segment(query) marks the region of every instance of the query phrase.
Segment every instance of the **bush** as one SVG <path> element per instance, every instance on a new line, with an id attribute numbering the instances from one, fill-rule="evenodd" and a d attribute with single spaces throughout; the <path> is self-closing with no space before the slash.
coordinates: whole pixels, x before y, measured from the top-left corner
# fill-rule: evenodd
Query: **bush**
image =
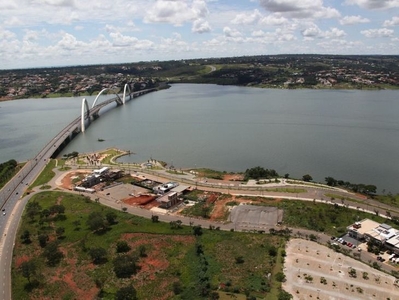
<path id="1" fill-rule="evenodd" d="M 122 255 L 114 259 L 113 263 L 114 267 L 114 271 L 117 277 L 120 278 L 129 278 L 139 270 L 139 268 L 136 264 L 137 260 L 137 258 L 131 255 Z"/>

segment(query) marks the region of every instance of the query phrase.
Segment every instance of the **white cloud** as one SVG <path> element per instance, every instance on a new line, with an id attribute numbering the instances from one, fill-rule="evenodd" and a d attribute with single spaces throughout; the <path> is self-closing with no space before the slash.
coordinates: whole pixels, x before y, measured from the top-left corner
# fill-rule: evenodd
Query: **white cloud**
<path id="1" fill-rule="evenodd" d="M 399 24 L 399 17 L 395 17 L 397 16 L 394 17 L 390 20 L 386 20 L 383 25 L 385 27 L 398 26 Z"/>
<path id="2" fill-rule="evenodd" d="M 301 33 L 303 37 L 312 39 L 314 38 L 321 37 L 322 33 L 322 32 L 318 26 L 314 24 L 312 26 L 306 29 L 301 31 Z"/>
<path id="3" fill-rule="evenodd" d="M 346 16 L 341 19 L 340 22 L 341 25 L 351 25 L 363 23 L 368 23 L 371 21 L 367 18 L 364 18 L 359 15 L 355 16 Z"/>
<path id="4" fill-rule="evenodd" d="M 243 13 L 237 14 L 235 18 L 230 22 L 234 24 L 239 24 L 248 25 L 257 23 L 262 16 L 259 10 L 255 9 L 252 13 Z"/>
<path id="5" fill-rule="evenodd" d="M 384 28 L 380 28 L 382 29 L 373 29 L 365 30 L 361 31 L 361 35 L 362 34 L 368 38 L 373 38 L 388 37 L 392 37 L 394 33 L 394 31 L 390 29 Z"/>
<path id="6" fill-rule="evenodd" d="M 198 19 L 198 20 L 193 21 L 192 32 L 199 33 L 203 33 L 210 32 L 211 30 L 211 28 L 208 22 L 203 20 L 204 19 Z"/>
<path id="7" fill-rule="evenodd" d="M 5 40 L 3 41 L 10 40 L 16 38 L 16 34 L 11 31 L 3 29 L 0 26 L 0 40 Z"/>
<path id="8" fill-rule="evenodd" d="M 260 4 L 268 11 L 278 13 L 295 18 L 332 18 L 339 17 L 340 13 L 335 8 L 327 7 L 323 6 L 323 0 L 300 0 L 302 1 L 294 0 L 260 0 Z"/>
<path id="9" fill-rule="evenodd" d="M 225 27 L 223 28 L 223 32 L 226 38 L 227 37 L 231 37 L 235 38 L 237 37 L 241 37 L 242 35 L 239 31 L 235 29 L 231 29 L 230 27 Z"/>
<path id="10" fill-rule="evenodd" d="M 346 36 L 346 35 L 345 31 L 341 30 L 337 28 L 331 28 L 330 31 L 328 31 L 324 32 L 324 36 L 327 38 L 341 38 Z"/>
<path id="11" fill-rule="evenodd" d="M 167 23 L 172 24 L 175 26 L 182 26 L 186 22 L 195 20 L 200 18 L 204 18 L 208 14 L 208 10 L 205 1 L 201 0 L 196 0 L 192 1 L 191 6 L 186 3 L 190 1 L 178 0 L 159 0 L 153 5 L 149 5 L 149 9 L 146 13 L 144 21 L 148 23 Z"/>
<path id="12" fill-rule="evenodd" d="M 262 18 L 259 22 L 261 25 L 274 26 L 279 26 L 288 23 L 288 19 L 282 16 L 280 15 L 282 14 L 275 13 L 277 14 L 272 14 Z"/>
<path id="13" fill-rule="evenodd" d="M 399 7 L 399 0 L 346 0 L 345 4 L 353 5 L 357 5 L 363 8 L 368 9 L 385 9 L 390 8 Z"/>
<path id="14" fill-rule="evenodd" d="M 37 0 L 36 3 L 37 4 L 46 4 L 52 6 L 70 7 L 74 7 L 75 5 L 75 4 L 74 0 Z"/>

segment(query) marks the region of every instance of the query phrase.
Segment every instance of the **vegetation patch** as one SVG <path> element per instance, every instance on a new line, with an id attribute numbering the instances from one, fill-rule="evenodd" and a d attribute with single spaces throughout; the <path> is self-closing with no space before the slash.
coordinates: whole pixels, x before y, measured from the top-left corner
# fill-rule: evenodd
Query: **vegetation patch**
<path id="1" fill-rule="evenodd" d="M 55 174 L 53 171 L 56 165 L 56 161 L 52 159 L 47 164 L 44 169 L 30 187 L 30 189 L 31 189 L 37 186 L 42 186 L 47 184 L 55 175 Z"/>
<path id="2" fill-rule="evenodd" d="M 264 298 L 269 294 L 274 282 L 274 272 L 282 272 L 276 269 L 277 249 L 284 246 L 284 239 L 280 236 L 250 233 L 225 232 L 218 230 L 206 230 L 198 226 L 183 226 L 176 221 L 170 224 L 145 219 L 110 209 L 92 201 L 84 196 L 59 192 L 43 192 L 34 196 L 27 205 L 16 240 L 12 271 L 12 292 L 15 299 L 41 298 L 58 299 L 93 299 L 97 297 L 105 299 L 122 299 L 126 293 L 135 294 L 138 299 L 169 299 L 173 298 L 188 299 L 216 298 L 219 290 L 231 293 Z M 272 273 L 271 282 L 264 277 L 267 273 Z"/>

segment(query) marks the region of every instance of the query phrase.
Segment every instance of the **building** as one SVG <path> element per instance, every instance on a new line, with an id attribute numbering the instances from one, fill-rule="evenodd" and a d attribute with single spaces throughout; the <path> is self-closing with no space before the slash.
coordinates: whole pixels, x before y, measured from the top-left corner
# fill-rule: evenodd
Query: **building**
<path id="1" fill-rule="evenodd" d="M 179 200 L 178 199 L 178 195 L 176 192 L 173 192 L 166 194 L 156 200 L 160 203 L 160 206 L 158 207 L 168 209 L 177 204 Z"/>
<path id="2" fill-rule="evenodd" d="M 362 220 L 354 223 L 347 227 L 348 235 L 353 238 L 358 240 L 362 240 L 366 239 L 366 233 L 376 228 L 381 224 L 379 223 L 369 219 L 364 219 Z"/>
<path id="3" fill-rule="evenodd" d="M 93 170 L 93 174 L 98 175 L 102 175 L 100 176 L 106 175 L 109 171 L 109 167 L 102 167 L 104 168 L 98 169 Z"/>
<path id="4" fill-rule="evenodd" d="M 397 235 L 391 238 L 386 241 L 385 242 L 385 247 L 393 252 L 393 253 L 398 254 L 399 254 L 399 235 Z"/>
<path id="5" fill-rule="evenodd" d="M 399 231 L 386 224 L 379 224 L 379 226 L 374 228 L 370 230 L 365 233 L 365 239 L 368 241 L 372 241 L 379 244 L 383 244 L 390 239 L 398 235 Z"/>

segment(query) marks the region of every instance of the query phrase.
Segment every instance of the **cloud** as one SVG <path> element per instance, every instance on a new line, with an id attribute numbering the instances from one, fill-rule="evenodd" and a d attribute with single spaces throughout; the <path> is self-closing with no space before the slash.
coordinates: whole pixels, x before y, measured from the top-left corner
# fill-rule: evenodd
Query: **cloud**
<path id="1" fill-rule="evenodd" d="M 345 4 L 352 5 L 357 5 L 362 8 L 374 10 L 372 9 L 385 9 L 390 8 L 399 7 L 399 0 L 346 0 Z"/>
<path id="2" fill-rule="evenodd" d="M 231 21 L 231 23 L 241 25 L 239 24 L 245 25 L 249 25 L 257 23 L 262 16 L 259 10 L 255 9 L 252 13 L 243 13 L 237 14 L 235 18 Z"/>
<path id="3" fill-rule="evenodd" d="M 300 0 L 302 1 L 294 0 L 260 0 L 260 4 L 268 11 L 276 13 L 280 13 L 287 16 L 295 18 L 332 18 L 339 17 L 340 13 L 334 8 L 328 7 L 323 6 L 323 0 Z"/>
<path id="4" fill-rule="evenodd" d="M 399 17 L 395 17 L 397 16 L 394 17 L 390 20 L 386 20 L 383 25 L 385 27 L 398 26 L 399 24 Z"/>
<path id="5" fill-rule="evenodd" d="M 370 21 L 369 19 L 361 17 L 362 16 L 359 15 L 355 16 L 346 16 L 344 17 L 339 21 L 341 25 L 351 25 L 363 23 L 369 23 Z"/>
<path id="6" fill-rule="evenodd" d="M 227 37 L 231 37 L 235 38 L 237 37 L 241 37 L 242 35 L 239 31 L 235 29 L 231 29 L 230 27 L 225 27 L 223 28 L 223 32 L 226 38 Z"/>
<path id="7" fill-rule="evenodd" d="M 314 25 L 306 29 L 301 31 L 301 33 L 303 37 L 312 39 L 314 38 L 321 37 L 322 33 L 322 32 L 318 26 L 314 24 Z"/>
<path id="8" fill-rule="evenodd" d="M 75 4 L 74 0 L 38 0 L 37 3 L 38 4 L 46 4 L 52 6 L 69 7 L 74 7 L 75 5 Z"/>
<path id="9" fill-rule="evenodd" d="M 171 24 L 175 26 L 182 26 L 186 22 L 206 17 L 208 10 L 205 1 L 201 0 L 193 0 L 190 7 L 188 4 L 189 1 L 179 0 L 159 0 L 153 5 L 151 5 L 144 18 L 144 22 L 149 23 L 167 23 Z"/>
<path id="10" fill-rule="evenodd" d="M 332 28 L 328 31 L 324 32 L 324 37 L 329 38 L 341 38 L 346 36 L 346 35 L 345 31 L 341 30 L 337 28 Z"/>
<path id="11" fill-rule="evenodd" d="M 119 32 L 113 32 L 109 34 L 113 41 L 112 44 L 115 47 L 131 47 L 138 50 L 149 49 L 153 48 L 154 44 L 152 41 L 146 40 L 139 40 L 138 38 L 130 36 L 123 35 Z"/>
<path id="12" fill-rule="evenodd" d="M 262 18 L 259 22 L 261 25 L 274 26 L 279 26 L 288 23 L 288 19 L 284 17 L 277 13 L 278 14 L 272 14 Z"/>
<path id="13" fill-rule="evenodd" d="M 208 22 L 201 19 L 200 19 L 193 21 L 192 32 L 197 33 L 203 33 L 210 32 L 211 30 L 211 28 Z"/>
<path id="14" fill-rule="evenodd" d="M 365 30 L 361 31 L 361 34 L 368 38 L 373 38 L 388 37 L 392 37 L 394 33 L 394 30 L 389 29 L 385 28 L 380 28 L 382 29 L 373 29 Z"/>

